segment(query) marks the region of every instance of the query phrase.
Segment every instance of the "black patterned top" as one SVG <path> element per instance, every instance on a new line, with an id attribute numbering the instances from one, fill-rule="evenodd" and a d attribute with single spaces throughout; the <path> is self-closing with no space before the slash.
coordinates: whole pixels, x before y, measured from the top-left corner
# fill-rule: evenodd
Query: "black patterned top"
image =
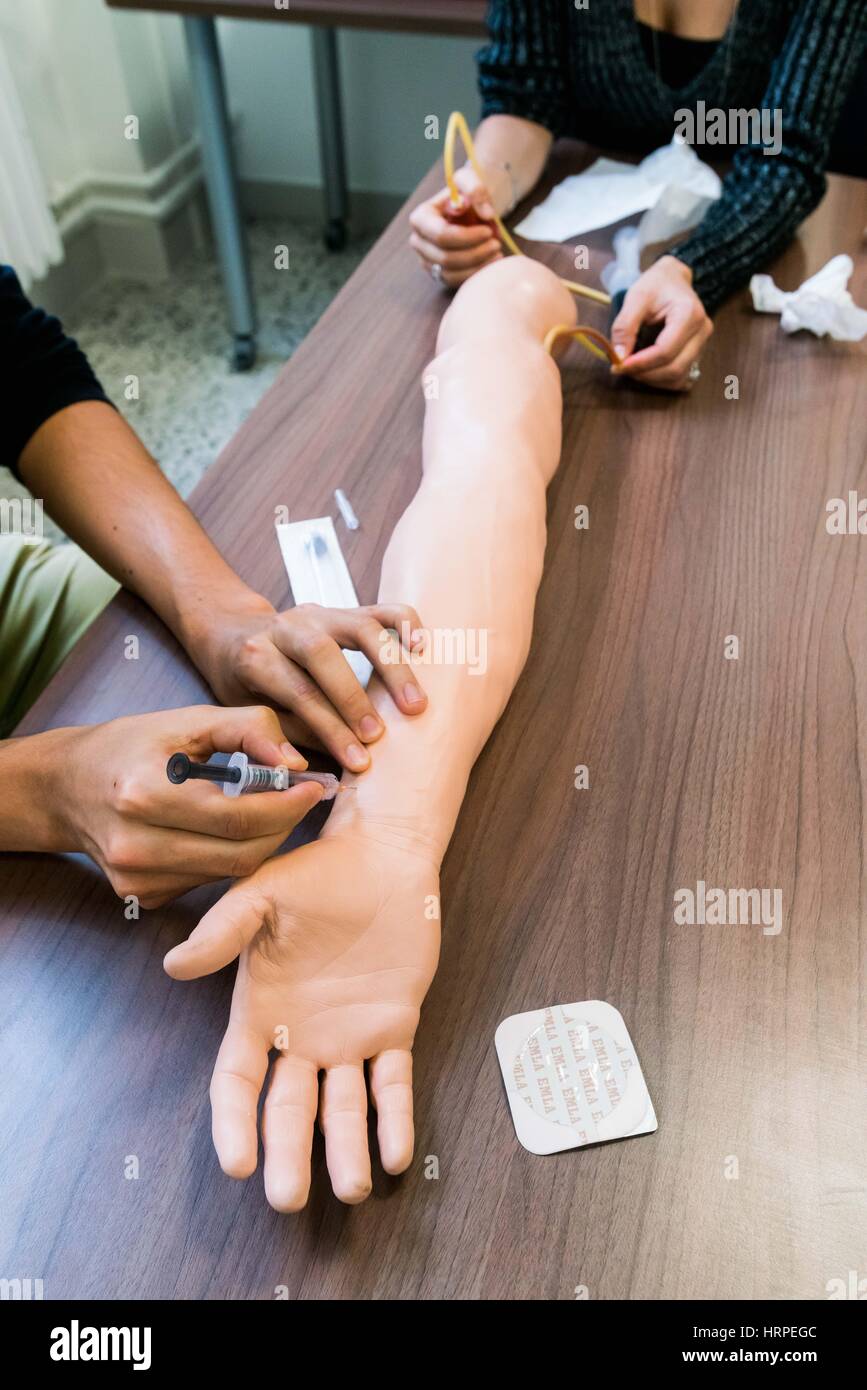
<path id="1" fill-rule="evenodd" d="M 757 109 L 766 113 L 766 138 L 773 128 L 773 111 L 779 111 L 779 152 L 765 154 L 762 141 L 739 144 L 720 199 L 709 210 L 701 223 L 673 252 L 694 270 L 694 287 L 709 313 L 782 249 L 823 196 L 829 144 L 839 112 L 867 47 L 867 0 L 740 0 L 729 28 L 695 77 L 678 91 L 667 86 L 648 59 L 632 0 L 587 0 L 586 9 L 569 0 L 491 0 L 488 17 L 491 42 L 477 55 L 483 116 L 504 113 L 527 118 L 558 134 L 584 139 L 608 149 L 648 150 L 669 141 L 685 110 L 711 112 Z M 730 152 L 710 146 L 700 152 L 711 158 Z"/>

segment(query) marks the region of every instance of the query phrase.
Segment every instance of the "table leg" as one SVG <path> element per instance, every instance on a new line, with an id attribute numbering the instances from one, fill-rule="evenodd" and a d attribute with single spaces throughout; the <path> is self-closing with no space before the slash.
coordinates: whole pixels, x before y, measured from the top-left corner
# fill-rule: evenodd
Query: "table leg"
<path id="1" fill-rule="evenodd" d="M 233 337 L 232 364 L 235 370 L 247 370 L 255 360 L 255 315 L 250 276 L 233 163 L 230 126 L 215 22 L 212 18 L 184 16 L 183 20 L 199 127 L 205 181 L 227 302 L 230 327 Z"/>
<path id="2" fill-rule="evenodd" d="M 341 249 L 346 243 L 348 207 L 341 98 L 336 28 L 313 26 L 311 31 L 321 164 L 325 195 L 327 223 L 324 232 L 325 245 L 332 250 Z"/>

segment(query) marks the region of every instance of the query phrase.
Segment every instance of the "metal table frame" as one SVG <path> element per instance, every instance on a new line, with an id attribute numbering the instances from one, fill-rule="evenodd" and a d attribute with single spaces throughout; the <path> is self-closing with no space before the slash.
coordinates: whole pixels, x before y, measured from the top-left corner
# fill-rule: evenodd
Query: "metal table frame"
<path id="1" fill-rule="evenodd" d="M 256 358 L 256 314 L 233 155 L 225 81 L 214 17 L 186 15 L 182 16 L 201 142 L 204 176 L 218 256 L 225 289 L 232 342 L 231 362 L 234 370 L 249 370 Z M 337 36 L 335 28 L 311 26 L 311 34 L 321 162 L 326 208 L 325 244 L 333 251 L 345 246 L 348 202 Z"/>

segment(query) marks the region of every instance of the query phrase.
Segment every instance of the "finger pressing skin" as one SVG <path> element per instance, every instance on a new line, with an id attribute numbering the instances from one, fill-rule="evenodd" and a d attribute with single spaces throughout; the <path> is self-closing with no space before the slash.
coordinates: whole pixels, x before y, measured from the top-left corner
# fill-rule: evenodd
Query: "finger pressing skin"
<path id="1" fill-rule="evenodd" d="M 346 1204 L 358 1204 L 368 1196 L 372 1187 L 371 1168 L 367 1137 L 367 1093 L 362 1065 L 342 1065 L 329 1068 L 322 1081 L 320 1104 L 321 1108 L 320 1121 L 325 1138 L 327 1166 L 335 1195 Z"/>
<path id="2" fill-rule="evenodd" d="M 264 1040 L 249 1029 L 230 1022 L 218 1054 L 210 1088 L 213 1141 L 221 1167 L 229 1177 L 248 1178 L 256 1169 L 258 1153 L 257 1118 L 258 1099 L 267 1069 L 268 1049 Z"/>
<path id="3" fill-rule="evenodd" d="M 261 693 L 299 716 L 321 741 L 325 748 L 349 771 L 360 772 L 369 767 L 370 757 L 356 735 L 344 722 L 311 677 L 294 662 L 272 645 L 269 654 L 263 656 L 257 672 L 257 685 Z"/>
<path id="4" fill-rule="evenodd" d="M 280 1055 L 274 1063 L 263 1114 L 263 1137 L 265 1153 L 264 1176 L 266 1196 L 271 1206 L 280 1212 L 296 1212 L 305 1206 L 309 1192 L 311 1177 L 311 1151 L 318 1096 L 318 1080 L 315 1065 L 301 1058 Z"/>
<path id="5" fill-rule="evenodd" d="M 381 736 L 384 727 L 370 700 L 347 661 L 338 642 L 346 626 L 342 611 L 325 609 L 316 619 L 321 626 L 300 627 L 291 623 L 281 624 L 274 629 L 274 640 L 280 651 L 307 671 L 349 729 L 363 742 L 371 742 Z"/>
<path id="6" fill-rule="evenodd" d="M 338 640 L 344 645 L 358 649 L 366 655 L 383 680 L 396 705 L 404 714 L 419 714 L 426 707 L 427 699 L 414 672 L 407 662 L 397 659 L 402 644 L 391 637 L 381 618 L 373 616 L 370 610 L 347 611 L 343 615 L 343 625 L 338 633 Z M 399 622 L 388 621 L 388 628 L 399 628 Z"/>
<path id="7" fill-rule="evenodd" d="M 408 1050 L 390 1050 L 373 1057 L 370 1066 L 370 1080 L 371 1096 L 377 1112 L 377 1131 L 381 1162 L 386 1172 L 396 1174 L 405 1171 L 412 1159 L 414 1143 L 412 1077 L 412 1056 Z"/>
<path id="8" fill-rule="evenodd" d="M 429 264 L 440 264 L 444 270 L 457 271 L 476 267 L 489 258 L 494 251 L 502 248 L 498 238 L 492 237 L 488 228 L 488 236 L 473 247 L 463 250 L 457 250 L 441 247 L 435 243 L 414 233 L 410 236 L 410 246 Z"/>
<path id="9" fill-rule="evenodd" d="M 189 980 L 213 973 L 233 961 L 262 927 L 270 908 L 269 902 L 252 883 L 242 882 L 231 889 L 205 915 L 186 941 L 180 943 L 166 954 L 163 964 L 166 973 L 176 980 Z"/>
<path id="10" fill-rule="evenodd" d="M 423 624 L 418 612 L 410 604 L 378 603 L 363 607 L 357 610 L 341 610 L 370 615 L 385 627 L 396 630 L 404 644 L 411 649 L 420 645 L 423 640 Z M 406 633 L 409 637 L 408 643 L 404 639 Z"/>

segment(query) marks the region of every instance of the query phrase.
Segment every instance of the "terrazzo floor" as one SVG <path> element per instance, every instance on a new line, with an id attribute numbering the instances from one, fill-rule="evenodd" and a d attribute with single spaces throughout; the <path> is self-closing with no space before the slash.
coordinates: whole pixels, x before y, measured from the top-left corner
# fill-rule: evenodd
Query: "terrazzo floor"
<path id="1" fill-rule="evenodd" d="M 374 235 L 353 239 L 344 251 L 333 253 L 324 249 L 319 226 L 262 220 L 247 228 L 258 317 L 258 353 L 255 366 L 247 372 L 233 372 L 228 365 L 230 342 L 219 270 L 212 253 L 188 257 L 166 283 L 150 284 L 116 278 L 105 281 L 64 325 L 86 352 L 108 395 L 118 406 L 180 493 L 186 497 L 258 401 L 374 241 Z M 0 496 L 22 495 L 22 490 L 7 472 L 0 470 Z M 139 399 L 125 399 L 125 381 L 131 375 L 139 378 Z M 275 269 L 275 246 L 288 246 L 288 269 Z M 46 517 L 45 538 L 61 537 Z"/>

